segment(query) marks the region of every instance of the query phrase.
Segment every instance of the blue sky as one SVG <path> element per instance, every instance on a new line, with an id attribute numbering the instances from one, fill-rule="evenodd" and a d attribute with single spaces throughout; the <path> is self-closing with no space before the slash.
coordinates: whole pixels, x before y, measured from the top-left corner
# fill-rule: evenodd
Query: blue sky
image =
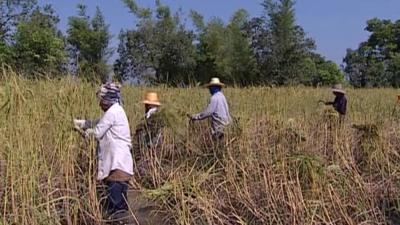
<path id="1" fill-rule="evenodd" d="M 309 36 L 313 38 L 317 44 L 317 51 L 323 55 L 328 59 L 332 60 L 339 64 L 341 63 L 347 48 L 356 48 L 360 42 L 366 40 L 368 34 L 364 29 L 367 20 L 374 17 L 396 20 L 400 18 L 400 0 L 297 0 L 296 7 L 296 15 L 297 23 L 303 27 Z M 93 13 L 96 6 L 100 7 L 106 17 L 106 21 L 110 24 L 110 30 L 115 36 L 112 43 L 114 48 L 118 44 L 117 37 L 120 30 L 126 28 L 134 27 L 135 19 L 129 12 L 120 0 L 39 0 L 40 4 L 52 4 L 61 19 L 60 28 L 65 32 L 67 25 L 68 17 L 72 15 L 76 15 L 76 4 L 81 3 L 86 4 L 89 9 L 89 13 Z M 249 12 L 251 16 L 261 16 L 263 12 L 261 5 L 262 0 L 161 0 L 162 3 L 168 5 L 175 10 L 181 8 L 186 14 L 192 9 L 198 11 L 207 18 L 217 16 L 227 21 L 236 9 L 244 8 Z M 154 0 L 138 0 L 137 3 L 141 6 L 146 6 L 150 7 L 154 6 Z"/>

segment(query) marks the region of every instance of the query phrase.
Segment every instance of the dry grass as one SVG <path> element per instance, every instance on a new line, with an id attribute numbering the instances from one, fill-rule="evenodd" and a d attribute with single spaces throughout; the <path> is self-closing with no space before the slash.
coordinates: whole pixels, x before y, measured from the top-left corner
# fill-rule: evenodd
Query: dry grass
<path id="1" fill-rule="evenodd" d="M 325 113 L 325 107 L 316 103 L 320 99 L 332 99 L 329 89 L 297 88 L 268 88 L 226 89 L 225 93 L 229 101 L 233 114 L 238 120 L 223 143 L 211 143 L 209 135 L 204 129 L 207 123 L 189 125 L 185 117 L 186 112 L 197 112 L 207 103 L 208 95 L 207 90 L 195 88 L 184 89 L 156 88 L 160 93 L 166 109 L 174 116 L 172 128 L 166 130 L 164 145 L 154 154 L 146 154 L 151 163 L 147 167 L 146 176 L 137 181 L 139 188 L 146 190 L 148 197 L 154 199 L 164 211 L 170 224 L 396 224 L 400 222 L 399 201 L 399 155 L 400 147 L 398 113 L 395 103 L 397 91 L 390 89 L 368 90 L 349 90 L 349 120 L 343 125 L 338 124 L 335 117 Z M 0 85 L 0 135 L 1 171 L 1 224 L 101 224 L 101 215 L 96 193 L 94 143 L 85 141 L 72 129 L 71 122 L 73 117 L 95 118 L 101 115 L 94 93 L 95 86 L 71 79 L 28 81 L 11 74 L 3 75 Z M 140 100 L 146 90 L 142 88 L 124 87 L 123 92 L 125 107 L 133 131 L 143 112 Z"/>

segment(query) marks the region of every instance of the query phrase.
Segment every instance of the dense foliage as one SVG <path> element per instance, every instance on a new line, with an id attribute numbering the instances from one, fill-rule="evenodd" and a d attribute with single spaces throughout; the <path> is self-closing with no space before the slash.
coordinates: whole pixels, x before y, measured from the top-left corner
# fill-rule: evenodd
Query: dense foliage
<path id="1" fill-rule="evenodd" d="M 160 1 L 156 1 L 156 10 L 138 8 L 133 1 L 125 1 L 133 14 L 139 19 L 135 29 L 122 31 L 119 37 L 120 41 L 118 52 L 120 57 L 116 61 L 114 65 L 116 73 L 124 79 L 129 79 L 135 82 L 153 82 L 175 84 L 187 83 L 192 76 L 195 64 L 195 49 L 193 45 L 193 33 L 187 30 L 181 22 L 181 16 L 179 13 L 173 14 L 168 6 L 162 5 Z"/>
<path id="2" fill-rule="evenodd" d="M 371 33 L 367 41 L 361 43 L 358 49 L 354 50 L 348 49 L 344 62 L 346 63 L 345 72 L 349 79 L 351 84 L 357 87 L 370 87 L 387 86 L 400 87 L 400 75 L 399 71 L 400 67 L 400 20 L 393 22 L 389 20 L 382 20 L 375 18 L 368 21 L 365 30 Z"/>
<path id="3" fill-rule="evenodd" d="M 106 23 L 103 15 L 99 8 L 96 8 L 95 15 L 91 19 L 86 12 L 86 6 L 82 5 L 78 5 L 79 13 L 78 11 L 78 16 L 69 17 L 69 27 L 67 31 L 68 36 L 67 39 L 69 46 L 68 50 L 70 54 L 71 60 L 70 70 L 78 70 L 73 72 L 86 75 L 86 78 L 93 79 L 92 75 L 95 75 L 102 80 L 106 80 L 109 73 L 107 66 L 107 62 L 108 58 L 112 52 L 109 47 L 109 44 L 111 39 L 111 35 L 109 31 L 109 27 Z"/>
<path id="4" fill-rule="evenodd" d="M 59 20 L 50 6 L 47 6 L 43 9 L 36 8 L 27 20 L 18 24 L 15 34 L 13 36 L 15 43 L 11 48 L 13 61 L 16 67 L 20 70 L 26 71 L 31 77 L 36 72 L 57 72 L 61 70 L 62 66 L 66 59 L 66 55 L 64 50 L 65 44 L 61 33 L 56 26 Z"/>
<path id="5" fill-rule="evenodd" d="M 155 0 L 155 8 L 144 8 L 138 5 L 135 0 L 124 0 L 120 1 L 132 12 L 132 27 L 121 31 L 114 61 L 109 60 L 114 53 L 110 45 L 113 36 L 110 32 L 108 23 L 98 7 L 92 17 L 87 14 L 87 7 L 79 4 L 77 15 L 69 17 L 67 30 L 64 35 L 58 28 L 59 18 L 50 5 L 40 7 L 36 0 L 0 0 L 0 64 L 11 66 L 14 70 L 23 72 L 29 77 L 36 78 L 42 74 L 73 74 L 91 80 L 108 80 L 113 71 L 118 80 L 137 84 L 162 83 L 175 86 L 181 86 L 207 81 L 214 76 L 220 76 L 225 83 L 241 86 L 256 85 L 328 85 L 347 80 L 352 85 L 358 87 L 400 86 L 400 38 L 400 21 L 381 20 L 376 18 L 368 21 L 366 31 L 370 32 L 369 38 L 356 49 L 348 49 L 343 61 L 343 73 L 336 64 L 317 53 L 315 41 L 307 35 L 302 27 L 296 23 L 295 4 L 293 0 L 262 0 L 263 14 L 258 17 L 252 17 L 243 9 L 237 10 L 227 22 L 215 16 L 207 20 L 198 12 L 190 11 L 187 18 L 181 10 L 175 12 L 159 0 Z"/>
<path id="6" fill-rule="evenodd" d="M 240 9 L 234 13 L 226 25 L 218 16 L 205 22 L 202 15 L 195 11 L 189 13 L 196 30 L 190 32 L 181 22 L 181 16 L 180 12 L 173 14 L 168 6 L 163 5 L 157 0 L 155 10 L 140 8 L 133 0 L 124 0 L 127 6 L 139 21 L 134 29 L 121 32 L 120 37 L 119 53 L 120 57 L 114 65 L 116 72 L 121 78 L 136 81 L 143 81 L 147 78 L 155 81 L 174 85 L 187 84 L 194 80 L 204 82 L 213 76 L 219 76 L 227 83 L 242 86 L 264 84 L 280 85 L 297 84 L 316 85 L 320 84 L 325 85 L 340 81 L 344 78 L 337 66 L 332 62 L 326 60 L 314 52 L 316 47 L 314 41 L 306 36 L 305 32 L 295 21 L 294 2 L 290 0 L 281 0 L 277 1 L 265 0 L 263 4 L 265 15 L 259 18 L 249 18 L 248 14 L 244 9 Z"/>
<path id="7" fill-rule="evenodd" d="M 119 35 L 118 56 L 114 62 L 108 61 L 113 52 L 110 46 L 112 35 L 101 11 L 98 7 L 93 18 L 87 15 L 87 6 L 78 4 L 78 14 L 69 18 L 67 31 L 64 35 L 56 28 L 59 20 L 51 6 L 39 7 L 36 1 L 15 1 L 0 1 L 0 14 L 4 17 L 0 18 L 0 63 L 9 65 L 19 71 L 23 71 L 31 77 L 37 77 L 41 74 L 62 74 L 71 73 L 90 80 L 105 80 L 110 78 L 109 73 L 113 70 L 118 80 L 139 84 L 154 83 L 164 83 L 175 86 L 180 86 L 208 81 L 210 77 L 219 76 L 227 83 L 241 86 L 254 85 L 290 85 L 294 84 L 317 85 L 327 85 L 343 80 L 343 76 L 336 64 L 315 53 L 316 46 L 314 42 L 295 21 L 294 0 L 265 0 L 262 4 L 266 15 L 252 19 L 245 10 L 241 9 L 235 12 L 227 23 L 217 17 L 205 22 L 202 15 L 194 11 L 189 12 L 193 26 L 188 26 L 182 12 L 174 12 L 159 0 L 155 0 L 155 8 L 142 8 L 133 0 L 122 0 L 135 18 L 131 21 L 136 21 L 132 28 L 121 31 Z M 113 63 L 112 70 L 107 64 Z"/>

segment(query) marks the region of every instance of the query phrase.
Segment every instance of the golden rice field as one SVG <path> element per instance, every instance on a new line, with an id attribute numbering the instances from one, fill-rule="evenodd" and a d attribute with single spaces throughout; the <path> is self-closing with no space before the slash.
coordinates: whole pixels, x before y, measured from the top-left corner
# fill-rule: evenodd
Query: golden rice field
<path id="1" fill-rule="evenodd" d="M 197 225 L 296 224 L 400 224 L 400 130 L 399 124 L 400 112 L 396 104 L 398 91 L 393 89 L 348 90 L 349 115 L 345 124 L 339 124 L 336 117 L 323 105 L 317 103 L 319 99 L 329 100 L 333 98 L 328 88 L 287 87 L 283 88 L 254 87 L 242 89 L 228 88 L 224 91 L 228 99 L 235 122 L 229 129 L 229 133 L 222 144 L 211 143 L 206 123 L 190 124 L 184 115 L 199 111 L 206 105 L 209 97 L 208 91 L 200 88 L 151 88 L 123 87 L 124 107 L 129 119 L 132 132 L 144 112 L 140 100 L 147 90 L 159 91 L 165 110 L 169 112 L 170 126 L 165 130 L 164 145 L 153 154 L 147 156 L 152 163 L 147 167 L 146 176 L 132 181 L 132 188 L 154 204 L 162 217 L 163 224 Z M 93 224 L 104 224 L 96 193 L 95 168 L 95 141 L 86 141 L 72 129 L 72 117 L 96 118 L 102 115 L 95 98 L 96 85 L 70 79 L 31 81 L 14 76 L 3 74 L 0 84 L 0 157 L 1 163 L 0 224 L 65 224 L 70 225 Z"/>

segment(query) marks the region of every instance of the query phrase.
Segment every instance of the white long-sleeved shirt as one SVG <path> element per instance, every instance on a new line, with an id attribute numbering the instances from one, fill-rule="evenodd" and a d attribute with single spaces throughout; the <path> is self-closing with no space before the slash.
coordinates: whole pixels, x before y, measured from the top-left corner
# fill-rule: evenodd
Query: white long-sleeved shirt
<path id="1" fill-rule="evenodd" d="M 111 171 L 117 169 L 121 170 L 133 176 L 133 160 L 131 152 L 131 140 L 129 124 L 127 117 L 122 107 L 117 102 L 104 113 L 103 117 L 99 120 L 94 129 L 94 133 L 95 137 L 99 142 L 98 165 L 98 172 L 97 179 L 102 180 L 108 177 Z"/>
<path id="2" fill-rule="evenodd" d="M 202 112 L 198 114 L 194 115 L 194 119 L 197 120 L 202 120 L 211 117 L 212 121 L 211 122 L 212 132 L 213 134 L 219 132 L 219 133 L 223 133 L 224 127 L 227 125 L 231 122 L 231 117 L 229 111 L 229 107 L 225 97 L 222 92 L 218 92 L 211 96 L 211 98 L 209 104 L 206 109 Z"/>

